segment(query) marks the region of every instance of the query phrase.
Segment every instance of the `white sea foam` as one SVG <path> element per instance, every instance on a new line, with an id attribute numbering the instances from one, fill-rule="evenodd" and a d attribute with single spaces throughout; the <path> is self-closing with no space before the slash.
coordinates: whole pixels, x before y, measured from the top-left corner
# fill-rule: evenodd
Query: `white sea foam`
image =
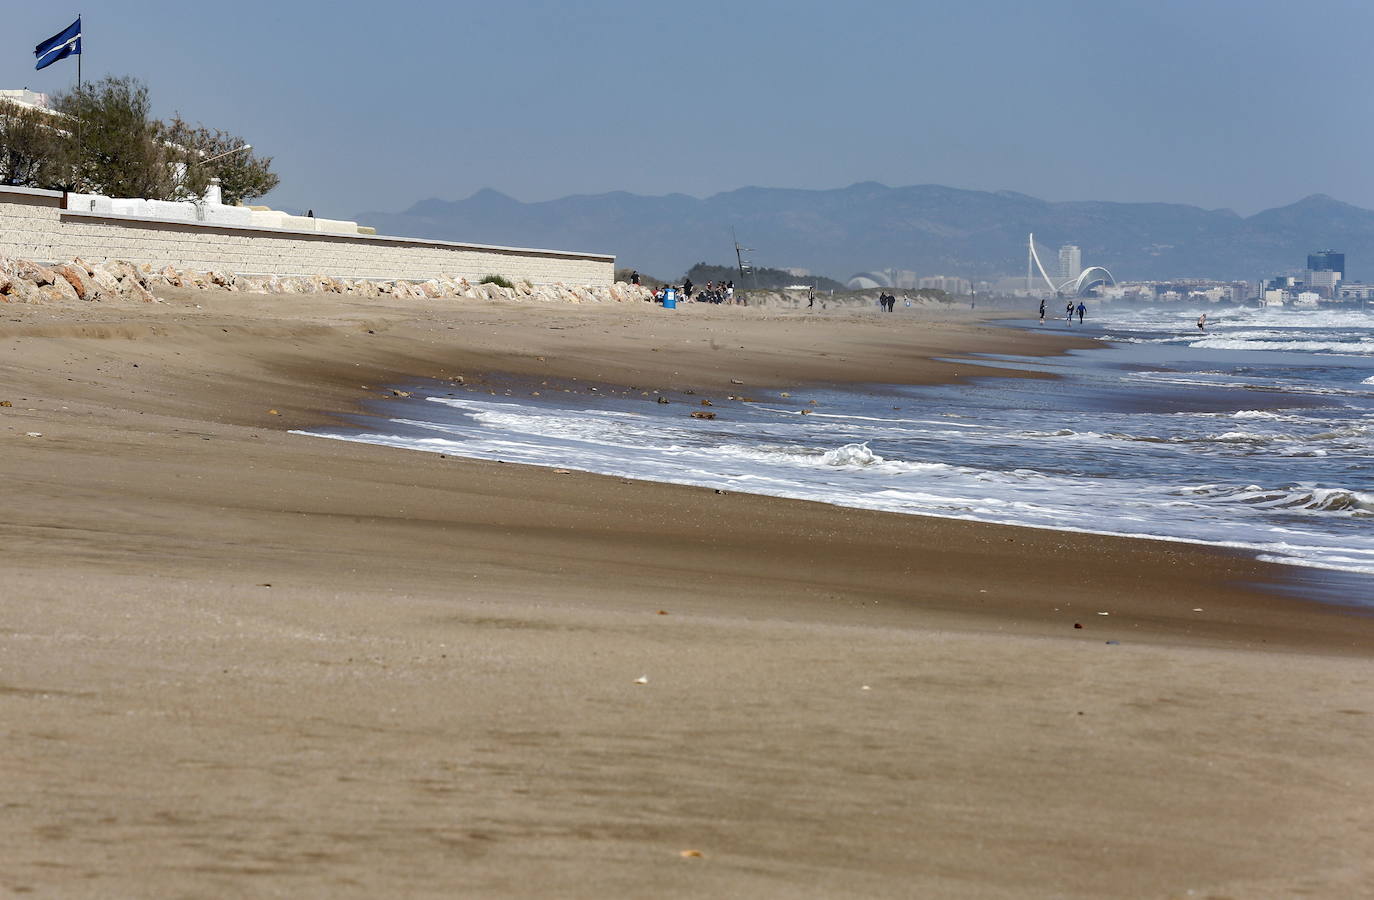
<path id="1" fill-rule="evenodd" d="M 1151 368 L 1124 374 L 1074 356 L 1041 363 L 1069 377 L 1062 391 L 1022 380 L 988 388 L 886 389 L 882 397 L 817 390 L 805 417 L 796 405 L 779 401 L 718 408 L 715 420 L 691 419 L 682 406 L 568 399 L 570 407 L 469 394 L 398 404 L 402 416 L 367 431 L 332 436 L 398 447 L 931 516 L 1239 547 L 1278 560 L 1374 574 L 1374 498 L 1366 488 L 1374 415 L 1368 358 L 1295 362 L 1295 350 L 1266 363 L 1262 350 L 1285 344 L 1350 345 L 1349 320 L 1227 310 L 1204 338 L 1175 319 L 1121 324 L 1145 332 L 1126 336 L 1167 347 L 1128 350 Z M 1200 339 L 1251 341 L 1256 352 L 1242 358 L 1189 348 Z M 1120 397 L 1137 393 L 1150 385 L 1148 410 L 1119 411 Z M 1269 397 L 1243 400 L 1236 390 L 1263 390 Z M 1086 365 L 1094 377 L 1072 381 Z M 1087 351 L 1100 359 L 1117 351 Z"/>
<path id="2" fill-rule="evenodd" d="M 1287 341 L 1243 339 L 1228 337 L 1216 337 L 1191 342 L 1188 346 L 1201 349 L 1286 351 L 1302 351 L 1316 353 L 1347 354 L 1359 355 L 1374 354 L 1374 342 L 1366 341 Z"/>

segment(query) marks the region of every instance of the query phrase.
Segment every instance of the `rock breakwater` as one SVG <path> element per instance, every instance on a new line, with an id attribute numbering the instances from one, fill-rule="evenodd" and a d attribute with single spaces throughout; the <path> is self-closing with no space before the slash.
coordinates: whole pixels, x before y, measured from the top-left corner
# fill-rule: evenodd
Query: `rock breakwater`
<path id="1" fill-rule="evenodd" d="M 205 290 L 211 289 L 288 295 L 329 293 L 376 299 L 450 299 L 581 304 L 651 300 L 652 294 L 646 287 L 619 282 L 605 287 L 533 283 L 528 280 L 513 280 L 511 288 L 493 283 L 473 283 L 464 277 L 446 276 L 421 281 L 334 278 L 326 275 L 293 276 L 243 275 L 225 271 L 196 271 L 113 260 L 91 263 L 79 258 L 52 266 L 28 260 L 0 257 L 0 301 L 45 304 L 121 301 L 160 302 L 154 292 L 159 285 Z"/>

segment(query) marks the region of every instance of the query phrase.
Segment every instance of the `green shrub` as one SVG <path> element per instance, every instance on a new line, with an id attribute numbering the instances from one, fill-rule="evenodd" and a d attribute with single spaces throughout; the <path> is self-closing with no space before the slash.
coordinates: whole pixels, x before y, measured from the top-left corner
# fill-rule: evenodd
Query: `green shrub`
<path id="1" fill-rule="evenodd" d="M 505 277 L 498 275 L 491 274 L 486 276 L 481 279 L 481 284 L 494 284 L 504 288 L 514 288 L 514 285 Z"/>

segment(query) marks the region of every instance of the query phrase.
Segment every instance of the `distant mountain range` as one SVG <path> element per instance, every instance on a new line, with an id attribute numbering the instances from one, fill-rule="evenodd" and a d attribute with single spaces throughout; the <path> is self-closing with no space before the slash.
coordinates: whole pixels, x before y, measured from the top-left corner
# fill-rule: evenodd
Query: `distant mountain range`
<path id="1" fill-rule="evenodd" d="M 525 204 L 488 188 L 460 201 L 425 200 L 400 213 L 364 212 L 356 218 L 386 234 L 503 245 L 614 252 L 619 264 L 665 278 L 677 278 L 696 262 L 733 263 L 732 226 L 758 266 L 805 268 L 843 281 L 857 272 L 893 267 L 914 270 L 921 275 L 955 275 L 978 278 L 1025 273 L 1027 233 L 1034 232 L 1041 257 L 1052 274 L 1060 244 L 1079 244 L 1084 265 L 1104 265 L 1122 280 L 1198 277 L 1251 280 L 1303 267 L 1310 251 L 1329 248 L 1345 251 L 1353 277 L 1374 278 L 1374 212 L 1319 194 L 1251 216 L 1178 204 L 1083 201 L 1053 203 L 1010 191 L 986 192 L 927 185 L 894 188 L 868 181 L 832 191 L 746 187 L 701 199 L 679 194 L 647 196 L 616 192 Z"/>

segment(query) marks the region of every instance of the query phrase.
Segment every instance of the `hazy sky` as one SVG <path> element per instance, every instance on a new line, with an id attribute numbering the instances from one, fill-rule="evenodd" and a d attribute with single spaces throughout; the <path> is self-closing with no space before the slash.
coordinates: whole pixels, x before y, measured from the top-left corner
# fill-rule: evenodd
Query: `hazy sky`
<path id="1" fill-rule="evenodd" d="M 1127 4 L 1082 0 L 931 0 L 923 2 L 697 0 L 667 3 L 632 0 L 452 2 L 112 2 L 81 0 L 79 5 L 7 3 L 0 43 L 0 87 L 56 91 L 75 82 L 74 59 L 34 72 L 32 47 L 84 12 L 85 78 L 131 73 L 148 82 L 158 115 L 173 113 L 241 134 L 274 160 L 283 183 L 267 201 L 329 215 L 400 210 L 425 197 L 456 199 L 487 186 L 527 201 L 613 190 L 704 195 L 748 185 L 831 189 L 863 181 L 1015 190 L 1052 200 L 1171 201 L 1252 212 L 1319 192 L 1374 209 L 1374 117 L 1369 114 L 1374 5 L 1368 2 L 1156 0 Z"/>

